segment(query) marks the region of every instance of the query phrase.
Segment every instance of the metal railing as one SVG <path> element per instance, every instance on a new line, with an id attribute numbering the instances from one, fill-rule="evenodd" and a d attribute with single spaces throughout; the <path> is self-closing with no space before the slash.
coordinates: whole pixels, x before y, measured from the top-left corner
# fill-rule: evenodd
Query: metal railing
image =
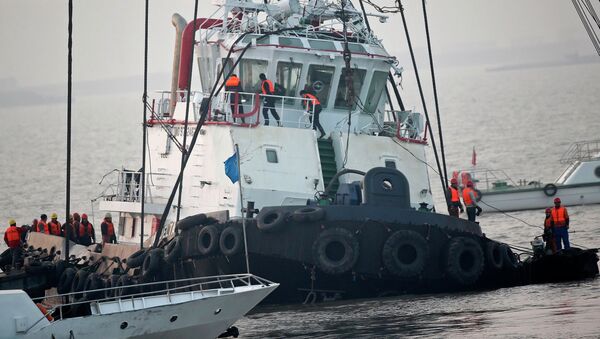
<path id="1" fill-rule="evenodd" d="M 109 181 L 101 196 L 105 201 L 139 202 L 141 201 L 141 172 L 125 169 L 120 170 L 114 170 L 104 176 L 109 178 Z M 163 187 L 153 183 L 156 176 L 170 176 L 170 174 L 160 173 L 146 173 L 146 202 L 152 202 L 152 188 Z M 164 185 L 164 187 L 169 187 L 171 186 Z"/>
<path id="2" fill-rule="evenodd" d="M 536 180 L 531 180 L 521 179 L 515 182 L 504 170 L 498 169 L 477 169 L 475 170 L 459 170 L 458 173 L 462 173 L 465 172 L 471 174 L 471 179 L 479 189 L 492 190 L 500 190 L 527 187 L 541 187 L 541 182 Z M 461 176 L 459 175 L 458 179 L 464 187 L 465 182 L 461 182 Z M 486 187 L 481 187 L 483 183 Z"/>
<path id="3" fill-rule="evenodd" d="M 264 286 L 269 286 L 276 283 L 252 274 L 244 273 L 246 274 L 236 274 L 180 279 L 113 287 L 45 296 L 31 299 L 35 303 L 40 303 L 46 299 L 53 298 L 59 300 L 75 300 L 69 302 L 56 304 L 52 305 L 50 310 L 39 319 L 31 328 L 49 314 L 54 314 L 58 316 L 54 320 L 65 318 L 63 308 L 81 305 L 89 305 L 93 307 L 100 303 L 114 301 L 122 301 L 126 300 L 131 301 L 133 306 L 133 300 L 146 297 L 166 295 L 169 299 L 171 295 L 176 293 L 191 292 L 192 296 L 197 293 L 201 296 L 213 295 L 220 290 L 225 289 L 231 289 L 235 290 L 236 287 Z M 143 292 L 130 293 L 131 288 L 142 288 Z M 95 298 L 89 298 L 89 296 L 100 296 Z"/>
<path id="4" fill-rule="evenodd" d="M 584 161 L 588 160 L 597 159 L 600 155 L 600 139 L 596 139 L 598 140 L 593 140 L 576 142 L 570 145 L 569 149 L 564 153 L 560 160 L 561 164 L 568 164 L 572 163 L 576 161 Z"/>

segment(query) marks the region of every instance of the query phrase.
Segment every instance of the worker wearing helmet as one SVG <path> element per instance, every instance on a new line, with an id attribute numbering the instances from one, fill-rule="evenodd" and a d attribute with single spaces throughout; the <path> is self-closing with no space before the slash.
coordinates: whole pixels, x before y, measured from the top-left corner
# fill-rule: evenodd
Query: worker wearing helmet
<path id="1" fill-rule="evenodd" d="M 48 223 L 50 231 L 50 234 L 57 236 L 61 236 L 61 224 L 57 219 L 57 213 L 52 213 L 51 216 L 51 221 Z"/>
<path id="2" fill-rule="evenodd" d="M 92 223 L 89 222 L 87 214 L 83 213 L 81 216 L 81 221 L 78 226 L 78 232 L 79 242 L 81 245 L 88 246 L 96 242 L 95 233 Z"/>
<path id="3" fill-rule="evenodd" d="M 108 243 L 117 243 L 117 241 L 114 226 L 112 222 L 112 217 L 110 213 L 106 213 L 104 220 L 101 225 L 101 231 L 103 240 L 103 244 Z"/>
<path id="4" fill-rule="evenodd" d="M 13 218 L 9 222 L 9 226 L 6 230 L 4 236 L 4 240 L 11 252 L 12 256 L 12 267 L 18 270 L 18 264 L 20 260 L 21 254 L 21 248 L 22 244 L 21 237 L 21 230 L 16 226 L 16 222 Z"/>
<path id="5" fill-rule="evenodd" d="M 50 229 L 47 220 L 47 215 L 45 214 L 41 214 L 40 219 L 37 224 L 37 226 L 34 230 L 37 232 L 45 233 L 46 234 L 50 234 Z"/>
<path id="6" fill-rule="evenodd" d="M 73 215 L 69 215 L 67 221 L 62 225 L 61 230 L 62 236 L 76 243 L 78 243 L 77 232 L 75 227 L 74 226 L 74 217 Z"/>
<path id="7" fill-rule="evenodd" d="M 554 224 L 552 218 L 552 209 L 548 207 L 545 211 L 544 230 L 543 238 L 546 243 L 546 253 L 556 253 L 556 245 L 554 235 Z"/>
<path id="8" fill-rule="evenodd" d="M 465 204 L 468 218 L 469 221 L 474 222 L 476 221 L 476 216 L 480 214 L 482 210 L 477 203 L 477 195 L 474 190 L 474 186 L 472 181 L 467 181 L 467 187 L 463 189 L 462 193 L 464 204 Z"/>
<path id="9" fill-rule="evenodd" d="M 556 244 L 556 249 L 561 251 L 563 243 L 565 249 L 570 248 L 569 237 L 568 233 L 569 225 L 569 218 L 566 207 L 561 206 L 561 199 L 557 197 L 554 200 L 554 206 L 551 211 L 551 216 L 554 227 L 554 236 Z"/>
<path id="10" fill-rule="evenodd" d="M 450 187 L 448 187 L 447 194 L 448 207 L 449 215 L 452 216 L 459 217 L 459 210 L 461 214 L 465 211 L 460 200 L 460 195 L 458 187 L 458 182 L 456 178 L 452 178 Z"/>

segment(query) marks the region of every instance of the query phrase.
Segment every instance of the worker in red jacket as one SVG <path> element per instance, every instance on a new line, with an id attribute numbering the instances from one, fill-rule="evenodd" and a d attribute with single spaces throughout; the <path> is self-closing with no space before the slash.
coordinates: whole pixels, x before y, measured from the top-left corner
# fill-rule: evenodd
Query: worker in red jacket
<path id="1" fill-rule="evenodd" d="M 112 222 L 112 217 L 110 213 L 106 213 L 104 220 L 101 224 L 101 230 L 103 242 L 103 246 L 106 243 L 117 243 L 117 241 L 114 226 Z"/>
<path id="2" fill-rule="evenodd" d="M 554 208 L 551 209 L 552 220 L 554 227 L 554 234 L 556 246 L 556 250 L 561 250 L 563 243 L 565 249 L 570 248 L 569 236 L 568 232 L 569 226 L 569 216 L 565 207 L 561 206 L 561 199 L 557 197 L 554 200 Z"/>
<path id="3" fill-rule="evenodd" d="M 460 193 L 458 187 L 458 182 L 456 178 L 452 178 L 450 187 L 448 189 L 447 194 L 449 203 L 448 204 L 448 210 L 450 216 L 459 217 L 459 210 L 461 214 L 465 211 L 460 200 Z"/>
<path id="4" fill-rule="evenodd" d="M 4 240 L 7 245 L 11 251 L 12 255 L 12 268 L 18 269 L 19 264 L 21 255 L 21 249 L 22 244 L 21 237 L 21 231 L 16 225 L 16 221 L 12 218 L 9 222 L 9 226 L 5 232 L 4 236 Z"/>

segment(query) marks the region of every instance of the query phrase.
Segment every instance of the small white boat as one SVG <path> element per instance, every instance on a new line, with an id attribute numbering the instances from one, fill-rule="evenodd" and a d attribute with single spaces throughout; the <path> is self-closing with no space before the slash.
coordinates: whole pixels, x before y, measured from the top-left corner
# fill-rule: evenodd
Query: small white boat
<path id="1" fill-rule="evenodd" d="M 553 183 L 544 184 L 539 181 L 520 180 L 517 184 L 512 180 L 501 170 L 484 170 L 470 171 L 458 177 L 464 184 L 465 178 L 471 177 L 474 183 L 480 198 L 480 207 L 486 212 L 513 211 L 519 210 L 540 209 L 552 207 L 554 198 L 559 197 L 563 206 L 568 206 L 600 203 L 600 140 L 574 142 L 563 156 L 560 161 L 568 166 L 559 178 Z"/>
<path id="2" fill-rule="evenodd" d="M 8 290 L 0 291 L 0 302 L 3 314 L 0 318 L 0 338 L 152 338 L 216 338 L 280 285 L 250 274 L 231 275 L 188 279 L 135 285 L 146 292 L 125 295 L 121 292 L 119 298 L 105 298 L 105 292 L 119 289 L 119 287 L 87 291 L 84 296 L 102 296 L 91 300 L 82 300 L 75 297 L 75 293 L 32 299 L 23 290 Z M 37 305 L 43 300 L 78 300 L 72 302 L 55 304 L 45 313 Z M 52 314 L 55 318 L 50 320 L 48 314 Z"/>

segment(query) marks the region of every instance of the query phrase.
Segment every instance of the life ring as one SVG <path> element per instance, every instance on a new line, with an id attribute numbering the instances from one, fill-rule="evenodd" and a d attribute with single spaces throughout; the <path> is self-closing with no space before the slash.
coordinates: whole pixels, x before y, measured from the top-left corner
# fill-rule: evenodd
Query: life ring
<path id="1" fill-rule="evenodd" d="M 512 251 L 508 245 L 504 244 L 501 245 L 502 250 L 501 250 L 503 257 L 503 268 L 510 270 L 511 270 L 515 269 L 519 267 L 519 261 L 517 257 Z"/>
<path id="2" fill-rule="evenodd" d="M 238 228 L 230 226 L 223 230 L 220 236 L 219 243 L 220 252 L 226 256 L 231 256 L 237 254 L 243 247 L 243 236 L 242 231 Z"/>
<path id="3" fill-rule="evenodd" d="M 257 217 L 257 227 L 262 231 L 267 232 L 271 232 L 281 228 L 286 222 L 287 217 L 288 213 L 280 209 L 262 209 L 259 213 Z"/>
<path id="4" fill-rule="evenodd" d="M 459 285 L 464 286 L 473 285 L 479 278 L 484 268 L 483 252 L 478 242 L 470 238 L 462 237 L 456 237 L 451 240 L 449 244 L 447 253 L 446 272 L 451 279 Z"/>
<path id="5" fill-rule="evenodd" d="M 57 285 L 57 292 L 60 294 L 64 294 L 70 292 L 72 283 L 76 273 L 76 269 L 70 267 L 65 269 L 61 275 Z"/>
<path id="6" fill-rule="evenodd" d="M 199 232 L 197 238 L 197 243 L 198 251 L 203 255 L 209 255 L 215 252 L 219 247 L 219 231 L 214 225 L 209 225 L 202 228 Z"/>
<path id="7" fill-rule="evenodd" d="M 54 321 L 54 319 L 51 314 L 51 312 L 47 312 L 49 311 L 40 303 L 36 303 L 36 305 L 38 308 L 46 318 L 49 321 Z"/>
<path id="8" fill-rule="evenodd" d="M 545 195 L 550 197 L 555 195 L 557 193 L 558 189 L 556 185 L 551 183 L 546 185 L 545 185 L 543 189 Z"/>
<path id="9" fill-rule="evenodd" d="M 482 195 L 482 193 L 479 189 L 475 189 L 473 190 L 475 194 L 475 199 L 477 202 L 481 201 L 483 193 Z"/>
<path id="10" fill-rule="evenodd" d="M 499 243 L 492 241 L 488 241 L 485 246 L 485 252 L 486 260 L 488 267 L 494 270 L 499 270 L 503 268 L 504 262 L 504 250 Z"/>
<path id="11" fill-rule="evenodd" d="M 140 249 L 132 254 L 126 259 L 126 263 L 129 268 L 136 268 L 141 266 L 142 265 L 147 254 L 147 250 L 145 249 Z"/>
<path id="12" fill-rule="evenodd" d="M 312 247 L 313 259 L 318 267 L 324 272 L 330 274 L 341 274 L 351 269 L 359 258 L 359 242 L 350 231 L 342 228 L 334 228 L 323 231 L 314 242 Z"/>
<path id="13" fill-rule="evenodd" d="M 93 273 L 88 276 L 86 280 L 84 289 L 85 295 L 85 300 L 92 300 L 99 299 L 104 297 L 103 291 L 95 291 L 93 290 L 105 289 L 105 284 L 101 277 L 101 275 L 97 273 Z M 95 292 L 87 292 L 89 291 L 93 291 Z"/>
<path id="14" fill-rule="evenodd" d="M 425 267 L 427 260 L 429 250 L 427 241 L 417 232 L 409 230 L 399 230 L 392 234 L 384 243 L 382 251 L 382 257 L 384 265 L 392 274 L 402 278 L 413 278 L 420 275 Z"/>
<path id="15" fill-rule="evenodd" d="M 211 217 L 207 217 L 206 214 L 199 214 L 190 216 L 180 220 L 177 224 L 177 228 L 181 230 L 186 230 L 196 226 L 206 225 L 210 225 L 216 223 L 217 221 L 216 219 Z"/>
<path id="16" fill-rule="evenodd" d="M 308 206 L 295 210 L 292 214 L 292 219 L 297 222 L 314 222 L 323 219 L 325 216 L 325 211 L 323 208 L 319 207 Z"/>
<path id="17" fill-rule="evenodd" d="M 177 236 L 172 239 L 170 243 L 165 247 L 164 258 L 167 263 L 175 263 L 180 256 L 181 250 L 181 240 L 180 236 Z"/>
<path id="18" fill-rule="evenodd" d="M 108 278 L 106 282 L 105 297 L 106 298 L 112 298 L 116 296 L 116 289 L 118 281 L 120 277 L 120 275 L 113 274 L 108 277 Z"/>
<path id="19" fill-rule="evenodd" d="M 161 248 L 156 248 L 149 251 L 144 260 L 142 267 L 142 274 L 144 278 L 149 279 L 159 270 L 164 257 L 164 250 Z"/>

